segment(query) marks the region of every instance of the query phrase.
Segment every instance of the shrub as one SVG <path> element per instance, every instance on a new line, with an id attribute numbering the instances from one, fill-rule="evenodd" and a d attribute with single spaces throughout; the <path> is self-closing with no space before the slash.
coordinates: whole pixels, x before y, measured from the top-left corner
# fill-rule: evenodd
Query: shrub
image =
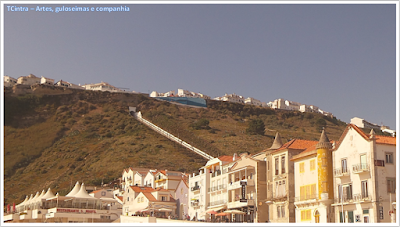
<path id="1" fill-rule="evenodd" d="M 264 135 L 265 126 L 263 121 L 259 119 L 255 119 L 250 121 L 247 130 L 246 128 L 246 132 L 252 135 Z"/>

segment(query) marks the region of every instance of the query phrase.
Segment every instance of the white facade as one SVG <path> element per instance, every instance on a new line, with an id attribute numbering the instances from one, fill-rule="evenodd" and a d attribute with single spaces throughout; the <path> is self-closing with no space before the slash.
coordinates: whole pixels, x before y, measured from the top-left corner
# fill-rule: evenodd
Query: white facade
<path id="1" fill-rule="evenodd" d="M 17 85 L 17 79 L 14 78 L 9 76 L 4 76 L 4 86 L 7 87 L 11 87 L 15 85 L 16 83 Z"/>
<path id="2" fill-rule="evenodd" d="M 198 176 L 193 173 L 193 175 L 189 177 L 189 205 L 188 214 L 190 219 L 196 218 L 196 220 L 206 220 L 206 215 L 207 206 L 209 202 L 209 198 L 207 190 L 209 187 L 209 181 L 211 173 L 204 169 L 200 169 Z"/>
<path id="3" fill-rule="evenodd" d="M 262 106 L 262 102 L 259 100 L 255 99 L 251 97 L 249 97 L 245 99 L 244 102 L 246 104 L 254 105 L 258 106 Z"/>
<path id="4" fill-rule="evenodd" d="M 80 86 L 87 90 L 101 91 L 118 92 L 126 92 L 125 90 L 121 89 L 118 88 L 105 82 L 101 82 L 99 83 L 91 84 L 87 84 Z"/>
<path id="5" fill-rule="evenodd" d="M 41 79 L 40 83 L 43 84 L 50 85 L 54 85 L 54 79 L 47 78 L 42 76 Z"/>
<path id="6" fill-rule="evenodd" d="M 396 195 L 395 191 L 396 179 L 396 138 L 373 135 L 368 135 L 363 132 L 355 125 L 349 124 L 346 129 L 341 138 L 339 146 L 333 151 L 334 188 L 335 204 L 331 205 L 335 207 L 335 222 L 343 222 L 342 214 L 344 214 L 344 222 L 370 223 L 391 222 L 391 217 L 388 212 L 393 210 L 392 203 L 395 199 Z"/>
<path id="7" fill-rule="evenodd" d="M 83 87 L 72 83 L 65 81 L 61 80 L 56 83 L 55 84 L 56 86 L 60 86 L 74 89 L 82 89 L 82 90 L 86 88 Z"/>
<path id="8" fill-rule="evenodd" d="M 41 79 L 32 74 L 28 74 L 30 75 L 24 77 L 24 76 L 19 77 L 17 80 L 17 82 L 18 84 L 27 85 L 40 84 L 41 80 Z"/>

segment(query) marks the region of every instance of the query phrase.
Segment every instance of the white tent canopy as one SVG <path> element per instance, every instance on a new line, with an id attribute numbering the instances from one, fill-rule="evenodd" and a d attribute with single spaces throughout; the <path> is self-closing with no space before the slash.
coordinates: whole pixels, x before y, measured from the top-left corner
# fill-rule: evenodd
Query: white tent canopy
<path id="1" fill-rule="evenodd" d="M 76 193 L 73 197 L 80 199 L 93 199 L 97 200 L 98 199 L 91 196 L 87 193 L 86 188 L 83 182 L 80 188 L 79 192 Z"/>
<path id="2" fill-rule="evenodd" d="M 72 197 L 79 192 L 80 188 L 79 182 L 76 182 L 76 183 L 74 187 L 70 192 L 70 193 L 67 194 L 66 197 Z"/>
<path id="3" fill-rule="evenodd" d="M 42 199 L 47 199 L 55 196 L 50 189 L 49 187 L 47 191 L 41 198 Z"/>

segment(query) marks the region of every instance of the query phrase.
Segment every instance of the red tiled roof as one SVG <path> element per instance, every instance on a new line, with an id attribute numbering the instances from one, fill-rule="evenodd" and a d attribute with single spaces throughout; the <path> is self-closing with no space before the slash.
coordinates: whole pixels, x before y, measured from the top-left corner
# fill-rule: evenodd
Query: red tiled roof
<path id="1" fill-rule="evenodd" d="M 319 141 L 314 141 L 298 139 L 294 139 L 286 143 L 280 148 L 272 152 L 273 153 L 286 149 L 304 150 L 312 146 L 315 146 L 318 142 Z"/>
<path id="2" fill-rule="evenodd" d="M 222 161 L 223 162 L 232 162 L 233 160 L 233 156 L 229 156 L 226 155 L 218 157 L 218 159 Z"/>
<path id="3" fill-rule="evenodd" d="M 355 125 L 353 124 L 348 124 L 346 128 L 342 134 L 337 144 L 336 145 L 334 150 L 337 150 L 342 142 L 347 133 L 350 128 L 352 128 L 362 136 L 365 140 L 370 141 L 369 135 L 368 135 Z M 392 137 L 377 135 L 375 135 L 376 141 L 377 144 L 381 144 L 396 145 L 396 137 Z"/>
<path id="4" fill-rule="evenodd" d="M 123 196 L 115 196 L 121 201 L 123 201 Z"/>
<path id="5" fill-rule="evenodd" d="M 130 186 L 130 188 L 134 191 L 138 193 L 143 192 L 154 192 L 152 191 L 156 190 L 151 187 L 135 186 Z"/>
<path id="6" fill-rule="evenodd" d="M 143 195 L 150 201 L 157 201 L 157 199 L 150 193 L 152 192 L 143 192 Z"/>
<path id="7" fill-rule="evenodd" d="M 375 135 L 376 139 L 376 143 L 379 144 L 396 145 L 396 137 L 385 136 L 379 135 Z"/>

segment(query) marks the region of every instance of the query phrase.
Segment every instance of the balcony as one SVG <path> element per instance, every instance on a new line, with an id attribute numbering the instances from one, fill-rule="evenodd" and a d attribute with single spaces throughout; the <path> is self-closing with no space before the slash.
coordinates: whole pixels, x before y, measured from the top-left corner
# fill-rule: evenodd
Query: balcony
<path id="1" fill-rule="evenodd" d="M 192 199 L 191 204 L 192 207 L 196 207 L 200 206 L 199 200 L 193 200 Z"/>
<path id="2" fill-rule="evenodd" d="M 200 187 L 201 186 L 197 185 L 193 187 L 191 187 L 191 191 L 193 192 L 200 191 Z"/>
<path id="3" fill-rule="evenodd" d="M 357 193 L 359 194 L 354 194 L 353 199 L 354 202 L 358 203 L 371 201 L 371 199 L 372 199 L 370 195 L 368 195 L 361 193 Z"/>
<path id="4" fill-rule="evenodd" d="M 346 196 L 348 197 L 344 197 L 343 200 L 343 204 L 355 203 L 354 202 L 353 197 L 351 196 Z M 335 199 L 334 197 L 334 204 L 340 205 L 342 203 L 342 199 L 340 197 L 336 197 Z"/>
<path id="5" fill-rule="evenodd" d="M 226 189 L 228 187 L 225 185 L 219 185 L 217 186 L 216 186 L 208 188 L 208 192 L 214 192 L 220 190 Z"/>
<path id="6" fill-rule="evenodd" d="M 282 190 L 278 191 L 274 191 L 273 193 L 273 197 L 272 200 L 276 200 L 283 199 L 287 198 L 287 194 L 286 190 Z"/>
<path id="7" fill-rule="evenodd" d="M 231 202 L 228 202 L 227 207 L 228 209 L 240 207 L 249 206 L 254 206 L 254 199 L 247 199 L 247 201 L 245 202 L 240 202 L 240 200 L 236 200 Z"/>
<path id="8" fill-rule="evenodd" d="M 221 170 L 217 170 L 211 173 L 211 177 L 214 177 L 222 175 L 221 174 Z"/>
<path id="9" fill-rule="evenodd" d="M 155 180 L 155 183 L 160 183 L 167 180 L 165 179 L 161 178 L 163 179 L 159 179 Z"/>
<path id="10" fill-rule="evenodd" d="M 296 197 L 295 198 L 295 202 L 300 202 L 310 200 L 318 200 L 319 198 L 318 194 L 309 194 L 311 195 L 307 195 Z"/>
<path id="11" fill-rule="evenodd" d="M 239 181 L 232 182 L 229 184 L 228 185 L 228 190 L 233 190 L 238 188 L 242 188 L 241 187 L 240 181 L 241 183 L 240 179 Z M 247 183 L 247 186 L 255 186 L 254 179 L 246 179 Z"/>
<path id="12" fill-rule="evenodd" d="M 224 198 L 223 200 L 221 200 L 210 202 L 208 203 L 208 207 L 219 205 L 225 204 L 227 202 Z"/>
<path id="13" fill-rule="evenodd" d="M 371 171 L 369 169 L 369 165 L 366 163 L 358 163 L 360 164 L 353 165 L 353 173 L 358 173 L 356 174 L 360 173 L 367 172 Z"/>
<path id="14" fill-rule="evenodd" d="M 344 177 L 349 176 L 349 172 L 347 168 L 336 168 L 338 169 L 334 169 L 334 176 L 337 177 Z"/>

